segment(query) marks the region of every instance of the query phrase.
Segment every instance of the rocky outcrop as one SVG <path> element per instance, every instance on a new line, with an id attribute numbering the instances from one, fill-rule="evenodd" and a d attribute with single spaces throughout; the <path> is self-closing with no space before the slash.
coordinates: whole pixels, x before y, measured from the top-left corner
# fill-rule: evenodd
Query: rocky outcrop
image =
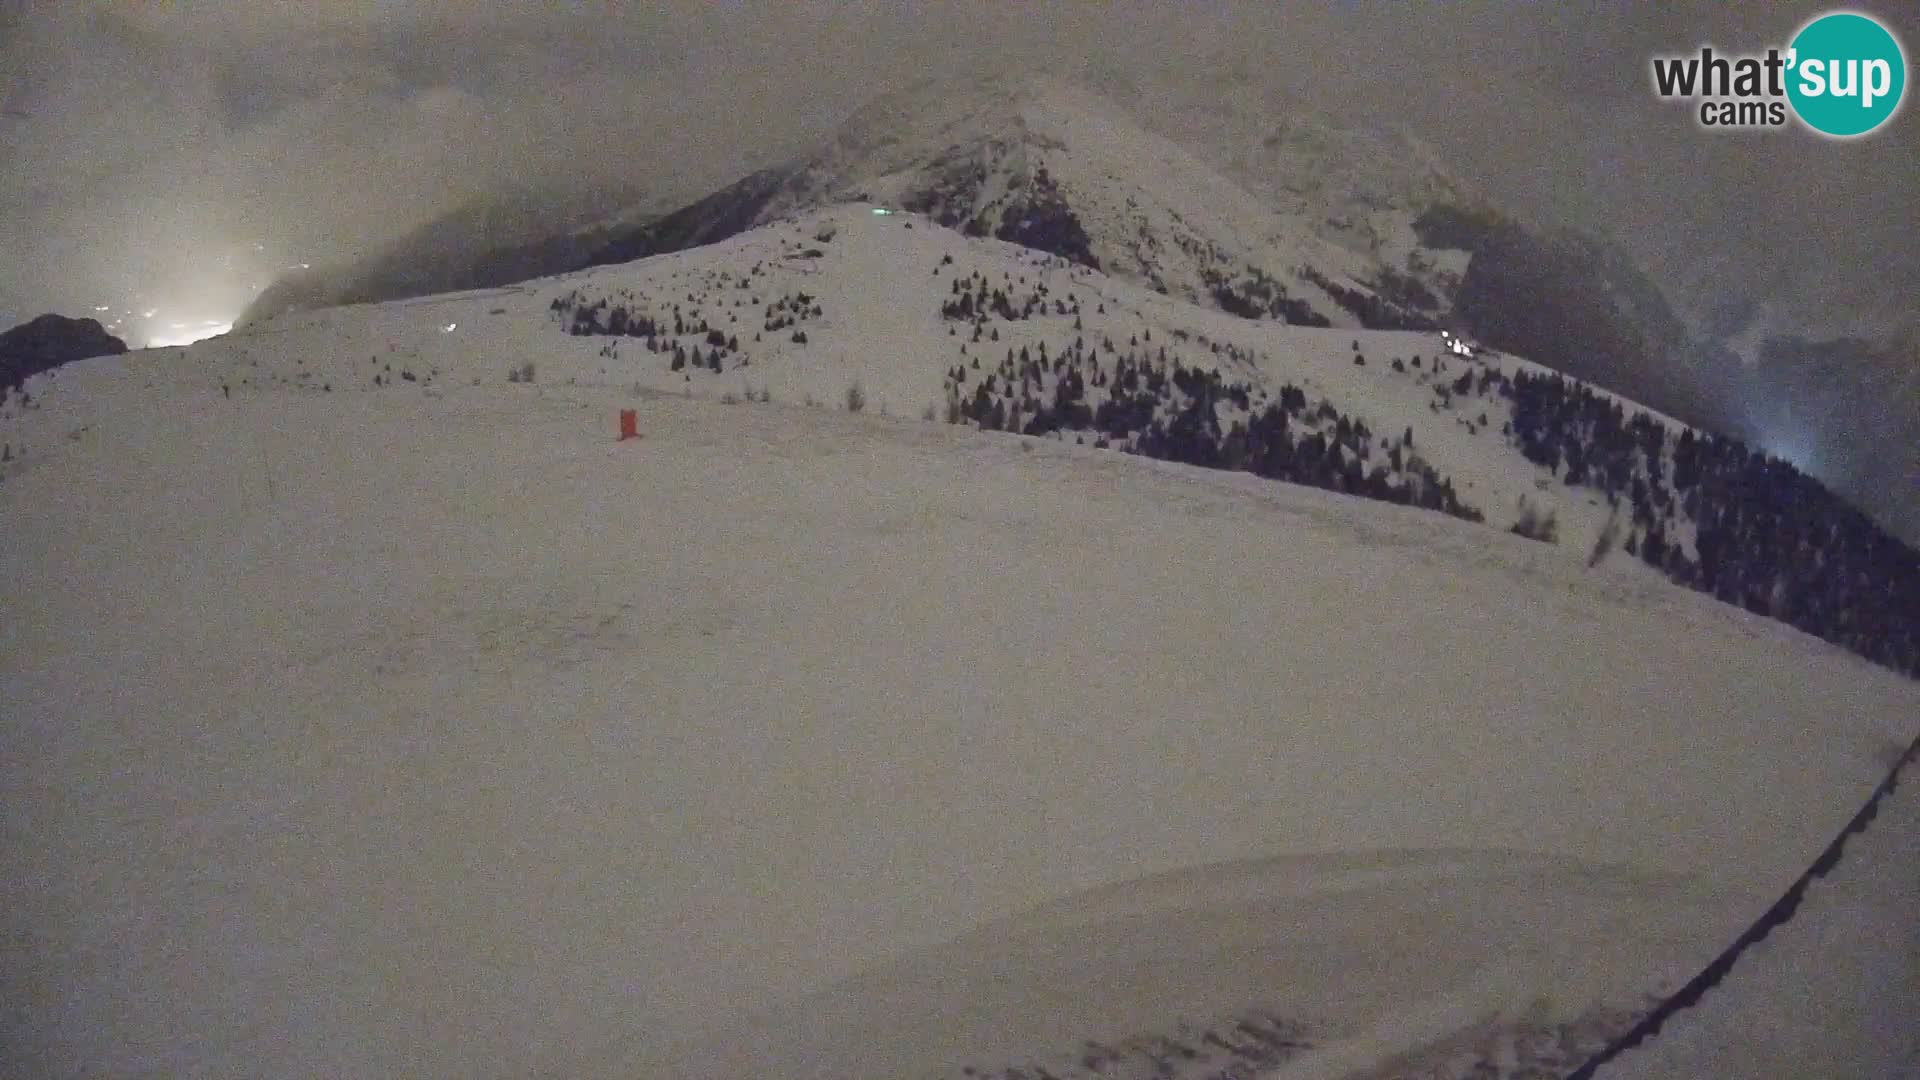
<path id="1" fill-rule="evenodd" d="M 91 318 L 72 319 L 50 312 L 0 334 L 0 389 L 10 389 L 20 385 L 29 377 L 74 361 L 96 356 L 121 354 L 127 351 L 126 342 L 109 334 L 99 322 Z"/>

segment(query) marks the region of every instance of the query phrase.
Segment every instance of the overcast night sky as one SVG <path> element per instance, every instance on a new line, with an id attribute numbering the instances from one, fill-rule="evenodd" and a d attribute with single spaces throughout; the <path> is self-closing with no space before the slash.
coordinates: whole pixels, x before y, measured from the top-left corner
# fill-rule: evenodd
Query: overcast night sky
<path id="1" fill-rule="evenodd" d="M 930 1079 L 1317 1076 L 1920 1077 L 1920 250 L 1920 0 L 558 0 L 0 0 L 0 832 L 0 1075 Z M 1852 66 L 1857 86 L 1756 94 L 1737 69 L 1802 32 L 1796 72 Z M 1662 100 L 1658 88 L 1706 45 L 1735 62 L 1709 100 Z M 1701 107 L 1747 113 L 1744 130 L 1703 127 Z"/>
<path id="2" fill-rule="evenodd" d="M 1819 5 L 1454 6 L 1435 8 L 1214 6 L 1211 19 L 1149 5 L 942 5 L 911 13 L 881 2 L 824 5 L 576 4 L 563 14 L 478 3 L 73 3 L 9 5 L 0 19 L 0 242 L 12 256 L 0 269 L 0 321 L 138 302 L 184 318 L 229 318 L 288 265 L 340 261 L 376 248 L 436 212 L 507 183 L 578 188 L 619 182 L 670 205 L 794 152 L 871 96 L 916 78 L 1003 67 L 1156 66 L 1241 74 L 1282 86 L 1306 108 L 1403 125 L 1441 149 L 1462 174 L 1517 207 L 1604 231 L 1639 256 L 1669 288 L 1754 289 L 1812 332 L 1911 328 L 1909 300 L 1920 280 L 1920 128 L 1910 108 L 1873 138 L 1837 145 L 1798 131 L 1727 136 L 1699 131 L 1682 107 L 1652 99 L 1647 57 L 1712 44 L 1737 51 L 1781 44 Z"/>

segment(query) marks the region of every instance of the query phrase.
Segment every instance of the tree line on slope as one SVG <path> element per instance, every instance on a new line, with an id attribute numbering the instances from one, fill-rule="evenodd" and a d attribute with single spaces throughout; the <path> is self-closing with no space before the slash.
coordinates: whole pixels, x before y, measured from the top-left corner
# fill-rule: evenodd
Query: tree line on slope
<path id="1" fill-rule="evenodd" d="M 615 295 L 591 299 L 578 288 L 551 300 L 549 310 L 571 336 L 624 337 L 640 339 L 648 352 L 670 355 L 670 371 L 703 370 L 720 374 L 727 366 L 746 367 L 752 363 L 738 335 L 709 324 L 690 294 L 688 309 L 675 302 L 659 315 L 647 315 L 648 299 L 623 290 Z M 753 334 L 752 342 L 761 342 L 763 333 L 785 331 L 824 313 L 815 296 L 803 291 L 786 293 L 764 306 L 762 330 Z M 793 329 L 788 340 L 796 344 L 807 344 L 805 329 Z M 738 312 L 730 313 L 730 321 L 738 323 Z M 731 280 L 731 275 L 721 274 L 722 280 Z M 759 305 L 757 293 L 751 299 Z"/>
<path id="2" fill-rule="evenodd" d="M 1519 373 L 1512 379 L 1513 436 L 1520 451 L 1570 485 L 1599 489 L 1614 503 L 1629 502 L 1634 525 L 1626 549 L 1680 584 L 1788 624 L 1904 674 L 1920 678 L 1920 556 L 1789 463 L 1751 449 L 1736 439 L 1686 430 L 1670 439 L 1664 426 L 1641 412 L 1628 419 L 1622 405 L 1560 375 Z M 1686 520 L 1695 528 L 1693 557 L 1675 535 Z"/>
<path id="3" fill-rule="evenodd" d="M 1789 624 L 1900 672 L 1920 677 L 1920 556 L 1791 465 L 1750 449 L 1736 439 L 1686 430 L 1673 437 L 1664 423 L 1563 376 L 1478 366 L 1434 383 L 1434 412 L 1449 411 L 1460 398 L 1505 398 L 1512 416 L 1501 432 L 1521 454 L 1570 487 L 1596 489 L 1613 507 L 1627 506 L 1625 550 L 1678 583 Z M 1093 347 L 1080 335 L 1054 353 L 1022 345 L 982 374 L 980 354 L 947 372 L 947 419 L 988 429 L 1061 436 L 1159 459 L 1234 471 L 1447 513 L 1471 521 L 1486 519 L 1414 450 L 1412 431 L 1382 438 L 1326 401 L 1310 407 L 1304 392 L 1289 384 L 1273 400 L 1265 390 L 1154 349 L 1149 329 L 1121 350 L 1109 339 Z M 667 325 L 574 295 L 553 305 L 572 333 L 644 336 L 655 351 L 675 354 L 674 366 L 705 366 L 738 347 L 694 316 Z M 1055 297 L 1037 281 L 1024 296 L 974 273 L 955 281 L 940 310 L 946 320 L 971 326 L 970 343 L 982 343 L 993 321 L 1021 322 L 1042 315 L 1071 318 L 1082 331 L 1080 300 Z M 817 313 L 802 294 L 766 306 L 767 326 Z M 710 352 L 681 354 L 667 331 L 706 336 Z M 1461 421 L 1471 432 L 1490 423 L 1483 413 Z M 1521 535 L 1549 536 L 1541 521 Z"/>
<path id="4" fill-rule="evenodd" d="M 948 421 L 1031 435 L 1074 434 L 1078 441 L 1175 462 L 1232 471 L 1436 511 L 1479 523 L 1483 513 L 1462 501 L 1451 483 L 1416 454 L 1410 428 L 1397 437 L 1381 437 L 1325 400 L 1311 406 L 1304 391 L 1290 384 L 1281 388 L 1277 401 L 1247 382 L 1225 380 L 1218 370 L 1190 366 L 1161 346 L 1156 353 L 1143 352 L 1136 338 L 1122 354 L 1106 341 L 1112 365 L 1103 362 L 1099 349 L 1079 337 L 1052 356 L 1041 341 L 1037 355 L 1028 347 L 1010 349 L 997 366 L 981 375 L 979 358 L 948 370 Z"/>
<path id="5" fill-rule="evenodd" d="M 1512 418 L 1502 432 L 1523 455 L 1569 487 L 1596 489 L 1612 506 L 1628 508 L 1625 550 L 1677 583 L 1790 625 L 1900 672 L 1920 678 L 1920 556 L 1790 464 L 1752 450 L 1734 438 L 1684 430 L 1675 438 L 1662 422 L 1563 376 L 1482 366 L 1434 384 L 1437 412 L 1471 396 L 1508 398 Z M 1310 409 L 1303 391 L 1288 384 L 1272 402 L 1259 389 L 1167 356 L 1139 353 L 1137 340 L 1121 354 L 1107 341 L 1111 367 L 1078 336 L 1057 354 L 1014 349 L 968 391 L 969 366 L 948 371 L 948 420 L 1032 435 L 1091 433 L 1095 444 L 1162 459 L 1268 477 L 1483 521 L 1482 512 L 1461 502 L 1451 483 L 1414 454 L 1411 428 L 1397 439 L 1382 439 L 1326 401 Z M 1521 534 L 1542 538 L 1539 527 Z"/>

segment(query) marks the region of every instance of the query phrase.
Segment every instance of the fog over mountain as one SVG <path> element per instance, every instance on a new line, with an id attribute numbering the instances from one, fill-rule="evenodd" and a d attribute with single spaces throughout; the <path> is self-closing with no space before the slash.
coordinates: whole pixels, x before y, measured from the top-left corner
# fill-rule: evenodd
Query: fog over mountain
<path id="1" fill-rule="evenodd" d="M 1682 106 L 1653 98 L 1648 58 L 1709 43 L 1736 52 L 1781 44 L 1817 9 L 1803 4 L 1670 4 L 1596 16 L 1574 8 L 1216 7 L 1199 14 L 1145 3 L 1024 10 L 950 5 L 928 15 L 873 2 L 792 11 L 787 5 L 609 4 L 570 13 L 508 11 L 495 4 L 332 2 L 266 9 L 234 2 L 150 7 L 79 3 L 10 8 L 0 15 L 0 243 L 16 256 L 0 267 L 0 326 L 49 310 L 97 315 L 132 343 L 231 321 L 272 283 L 307 268 L 367 263 L 441 215 L 541 191 L 570 228 L 584 204 L 612 188 L 641 193 L 653 210 L 669 209 L 804 150 L 876 96 L 921 80 L 1038 69 L 1093 87 L 1147 123 L 1189 124 L 1218 102 L 1224 124 L 1307 113 L 1359 128 L 1404 128 L 1435 150 L 1447 168 L 1507 208 L 1600 235 L 1643 267 L 1687 324 L 1732 351 L 1695 358 L 1716 395 L 1807 382 L 1806 365 L 1780 365 L 1769 337 L 1864 338 L 1845 366 L 1849 400 L 1882 398 L 1908 382 L 1919 328 L 1910 301 L 1920 280 L 1920 128 L 1908 110 L 1874 137 L 1838 144 L 1800 131 L 1730 134 L 1701 131 Z M 1812 400 L 1788 413 L 1772 398 L 1764 409 L 1728 402 L 1759 438 L 1842 481 L 1861 451 Z M 1718 373 L 1733 357 L 1777 360 L 1765 377 Z M 1904 8 L 1862 4 L 1900 27 Z M 1900 487 L 1881 470 L 1861 485 Z"/>

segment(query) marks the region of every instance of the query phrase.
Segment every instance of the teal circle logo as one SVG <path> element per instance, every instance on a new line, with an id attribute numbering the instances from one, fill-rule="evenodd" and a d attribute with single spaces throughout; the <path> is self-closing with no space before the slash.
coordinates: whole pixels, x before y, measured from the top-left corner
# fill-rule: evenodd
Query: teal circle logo
<path id="1" fill-rule="evenodd" d="M 1850 11 L 1821 15 L 1805 25 L 1790 43 L 1787 95 L 1796 114 L 1811 128 L 1829 136 L 1844 138 L 1867 134 L 1891 118 L 1902 100 L 1907 74 L 1904 52 L 1892 33 L 1874 19 Z"/>

